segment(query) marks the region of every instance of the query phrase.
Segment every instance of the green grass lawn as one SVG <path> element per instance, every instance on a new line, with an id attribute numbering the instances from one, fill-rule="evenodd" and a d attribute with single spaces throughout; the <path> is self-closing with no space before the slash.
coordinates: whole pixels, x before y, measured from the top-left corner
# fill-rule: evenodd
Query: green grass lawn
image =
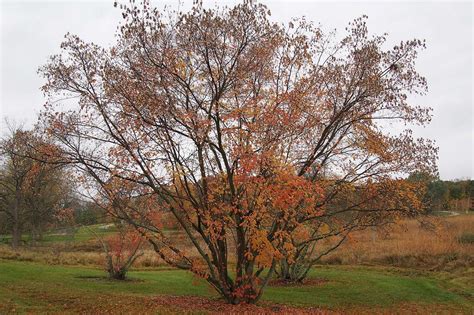
<path id="1" fill-rule="evenodd" d="M 90 240 L 95 238 L 98 236 L 102 237 L 106 236 L 111 235 L 117 231 L 115 226 L 108 224 L 94 224 L 96 225 L 83 226 L 79 227 L 73 234 L 68 234 L 61 230 L 57 230 L 49 231 L 43 235 L 42 243 L 67 242 L 82 242 Z M 11 240 L 11 235 L 0 235 L 0 243 L 9 243 Z M 26 242 L 30 242 L 30 235 L 24 234 L 21 239 Z"/>
<path id="2" fill-rule="evenodd" d="M 168 269 L 129 272 L 131 281 L 118 282 L 101 278 L 106 274 L 101 270 L 82 267 L 49 266 L 35 263 L 0 260 L 0 314 L 2 312 L 1 304 L 5 307 L 2 311 L 37 312 L 53 311 L 62 312 L 72 298 L 77 304 L 77 298 L 85 304 L 95 304 L 99 299 L 121 301 L 126 300 L 148 298 L 161 295 L 188 295 L 214 298 L 218 298 L 204 281 L 195 279 L 191 274 L 180 270 Z M 395 269 L 360 267 L 316 267 L 311 274 L 312 278 L 324 279 L 321 284 L 292 287 L 267 287 L 261 303 L 275 303 L 306 307 L 317 307 L 336 310 L 359 309 L 397 309 L 401 306 L 416 305 L 422 310 L 428 308 L 468 313 L 474 307 L 472 285 L 468 285 L 465 278 L 461 285 L 435 274 L 406 274 Z"/>
<path id="3" fill-rule="evenodd" d="M 91 225 L 78 227 L 74 233 L 70 234 L 65 233 L 64 229 L 62 230 L 52 230 L 45 233 L 40 243 L 47 245 L 51 243 L 60 242 L 73 242 L 78 243 L 88 241 L 92 239 L 97 239 L 97 237 L 104 237 L 112 235 L 117 232 L 117 228 L 113 224 L 107 223 L 102 223 Z M 11 241 L 12 235 L 0 235 L 0 243 L 9 244 Z M 30 234 L 23 234 L 21 240 L 27 243 L 31 241 Z M 168 234 L 175 233 L 177 232 L 173 230 L 164 229 L 163 231 Z"/>

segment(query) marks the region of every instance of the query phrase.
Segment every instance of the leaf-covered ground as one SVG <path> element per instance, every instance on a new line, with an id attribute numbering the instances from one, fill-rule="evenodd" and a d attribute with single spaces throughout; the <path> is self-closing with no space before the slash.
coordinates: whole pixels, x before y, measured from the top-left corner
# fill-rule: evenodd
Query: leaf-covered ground
<path id="1" fill-rule="evenodd" d="M 183 271 L 168 269 L 137 271 L 130 273 L 130 280 L 123 282 L 107 280 L 101 270 L 81 267 L 48 266 L 36 263 L 0 260 L 0 314 L 7 313 L 165 313 L 173 312 L 210 313 L 233 313 L 238 312 L 257 313 L 292 312 L 309 313 L 350 313 L 371 312 L 428 313 L 444 311 L 448 313 L 469 313 L 474 308 L 472 280 L 473 271 L 467 271 L 458 275 L 435 273 L 423 273 L 406 270 L 366 267 L 316 267 L 310 276 L 313 280 L 304 285 L 287 287 L 280 284 L 268 287 L 262 300 L 257 306 L 251 305 L 230 306 L 222 302 L 204 282 Z"/>

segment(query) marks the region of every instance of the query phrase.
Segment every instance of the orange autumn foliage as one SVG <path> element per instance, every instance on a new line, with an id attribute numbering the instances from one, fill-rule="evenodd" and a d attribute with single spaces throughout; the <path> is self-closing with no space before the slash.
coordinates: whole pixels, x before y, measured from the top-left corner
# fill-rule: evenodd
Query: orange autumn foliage
<path id="1" fill-rule="evenodd" d="M 133 264 L 144 252 L 140 250 L 143 244 L 143 237 L 135 231 L 118 224 L 118 233 L 112 236 L 107 237 L 107 239 L 101 241 L 105 255 L 105 268 L 110 278 L 118 280 L 124 280 L 128 271 Z"/>
<path id="2" fill-rule="evenodd" d="M 42 117 L 47 135 L 56 141 L 66 162 L 74 165 L 104 204 L 111 203 L 115 216 L 127 222 L 149 241 L 158 255 L 170 265 L 191 271 L 204 278 L 229 303 L 256 302 L 279 263 L 293 266 L 302 256 L 306 269 L 330 248 L 319 248 L 319 241 L 328 237 L 343 241 L 353 230 L 394 221 L 398 217 L 420 211 L 416 190 L 401 178 L 415 169 L 435 173 L 436 149 L 430 140 L 413 138 L 409 130 L 393 135 L 386 133 L 379 122 L 394 120 L 422 125 L 430 121 L 430 109 L 407 103 L 407 94 L 425 92 L 426 80 L 417 73 L 414 64 L 418 50 L 424 48 L 424 42 L 417 40 L 406 41 L 388 50 L 384 48 L 385 36 L 369 36 L 364 16 L 351 23 L 344 38 L 339 41 L 305 19 L 296 19 L 287 26 L 270 21 L 268 7 L 248 1 L 230 8 L 205 9 L 199 2 L 187 13 L 164 14 L 145 1 L 139 5 L 131 4 L 123 8 L 124 20 L 114 46 L 107 50 L 69 34 L 61 46 L 62 54 L 54 56 L 41 70 L 47 82 L 42 89 L 51 96 Z M 171 244 L 160 220 L 170 215 L 198 253 L 198 258 L 192 257 L 183 246 Z M 57 100 L 62 93 L 79 98 L 78 108 L 67 112 L 57 111 Z"/>

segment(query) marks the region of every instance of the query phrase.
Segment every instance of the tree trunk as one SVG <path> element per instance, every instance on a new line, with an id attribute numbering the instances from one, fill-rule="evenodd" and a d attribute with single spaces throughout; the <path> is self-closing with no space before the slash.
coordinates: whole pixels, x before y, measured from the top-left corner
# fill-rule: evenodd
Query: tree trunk
<path id="1" fill-rule="evenodd" d="M 19 247 L 21 240 L 21 232 L 19 220 L 20 202 L 20 198 L 21 198 L 19 190 L 20 189 L 18 183 L 17 184 L 15 194 L 15 201 L 13 209 L 13 217 L 12 238 L 12 246 L 15 250 Z"/>
<path id="2" fill-rule="evenodd" d="M 12 230 L 12 240 L 11 244 L 14 250 L 15 248 L 15 250 L 19 247 L 21 240 L 21 230 L 19 226 L 18 222 L 14 222 Z"/>
<path id="3" fill-rule="evenodd" d="M 116 280 L 124 280 L 126 279 L 126 275 L 127 271 L 126 270 L 122 270 L 116 271 L 114 270 L 110 271 L 109 269 L 109 277 Z"/>
<path id="4" fill-rule="evenodd" d="M 290 267 L 286 259 L 282 259 L 280 262 L 280 267 L 279 271 L 278 276 L 280 279 L 281 280 L 287 281 L 290 280 Z"/>
<path id="5" fill-rule="evenodd" d="M 29 245 L 35 247 L 36 245 L 36 233 L 33 228 L 30 232 L 30 236 L 28 241 Z"/>
<path id="6" fill-rule="evenodd" d="M 290 283 L 297 283 L 303 281 L 306 277 L 308 270 L 311 266 L 304 258 L 306 257 L 297 257 L 296 261 L 290 264 L 285 258 L 279 261 L 279 270 L 277 274 L 279 280 Z"/>

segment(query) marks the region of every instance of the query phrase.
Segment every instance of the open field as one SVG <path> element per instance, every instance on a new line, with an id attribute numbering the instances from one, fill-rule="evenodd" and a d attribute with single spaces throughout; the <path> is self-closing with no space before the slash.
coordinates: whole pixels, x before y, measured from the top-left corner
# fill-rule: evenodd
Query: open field
<path id="1" fill-rule="evenodd" d="M 388 231 L 381 231 L 367 230 L 359 232 L 354 232 L 351 238 L 341 245 L 338 249 L 322 259 L 321 264 L 338 265 L 377 265 L 416 268 L 424 270 L 450 270 L 474 267 L 474 214 L 441 218 L 435 218 L 431 220 L 431 228 L 423 228 L 417 220 L 405 220 L 398 226 Z M 97 235 L 105 237 L 114 233 L 115 229 L 102 224 L 87 227 L 81 227 L 73 237 L 59 236 L 54 232 L 45 235 L 43 242 L 33 246 L 25 246 L 14 252 L 9 246 L 0 244 L 0 258 L 12 260 L 31 261 L 49 264 L 72 265 L 85 265 L 96 266 L 101 264 L 103 260 L 100 244 L 96 239 Z M 164 262 L 150 249 L 145 249 L 144 255 L 137 260 L 134 266 L 142 268 L 164 266 Z M 166 233 L 177 233 L 171 238 L 181 246 L 188 240 L 177 231 L 166 231 Z M 191 244 L 189 250 L 193 251 Z"/>
<path id="2" fill-rule="evenodd" d="M 474 214 L 439 218 L 431 218 L 428 227 L 415 220 L 406 220 L 387 231 L 367 230 L 353 233 L 350 239 L 338 248 L 338 250 L 331 253 L 322 260 L 323 263 L 336 264 L 360 264 L 385 265 L 423 269 L 440 270 L 450 270 L 461 268 L 474 267 Z"/>
<path id="3" fill-rule="evenodd" d="M 85 226 L 79 227 L 73 231 L 70 229 L 64 229 L 52 231 L 44 235 L 40 243 L 44 244 L 61 242 L 65 242 L 74 243 L 83 242 L 94 239 L 97 235 L 103 237 L 114 233 L 116 230 L 113 224 L 94 224 L 96 225 Z M 0 235 L 0 243 L 8 243 L 11 239 L 11 235 Z M 30 241 L 30 236 L 26 234 L 22 236 L 22 241 L 26 243 Z"/>
<path id="4" fill-rule="evenodd" d="M 33 247 L 24 247 L 15 252 L 6 245 L 0 245 L 0 313 L 74 313 L 135 312 L 144 313 L 183 312 L 203 313 L 242 312 L 283 312 L 388 313 L 423 313 L 442 312 L 450 314 L 464 313 L 469 314 L 474 307 L 474 244 L 471 239 L 474 228 L 474 214 L 439 219 L 432 222 L 435 229 L 424 229 L 414 220 L 406 221 L 388 234 L 370 230 L 358 233 L 336 251 L 323 259 L 322 264 L 312 269 L 311 278 L 306 284 L 289 288 L 277 284 L 268 286 L 258 306 L 230 306 L 220 301 L 204 281 L 193 277 L 190 273 L 169 268 L 148 248 L 144 256 L 139 259 L 130 275 L 130 280 L 124 282 L 108 280 L 102 266 L 103 256 L 94 235 L 101 233 L 102 236 L 114 233 L 113 229 L 106 229 L 98 225 L 80 229 L 72 240 L 45 234 L 45 241 Z M 176 240 L 182 241 L 178 234 Z"/>
<path id="5" fill-rule="evenodd" d="M 0 260 L 0 267 L 3 271 L 0 275 L 0 313 L 18 312 L 53 313 L 76 312 L 140 312 L 151 313 L 171 311 L 219 312 L 219 307 L 224 311 L 238 310 L 218 302 L 217 298 L 204 282 L 183 271 L 164 268 L 151 271 L 135 271 L 130 273 L 130 280 L 121 282 L 105 279 L 102 271 L 96 268 L 53 266 L 35 263 Z M 261 302 L 254 310 L 266 311 L 287 310 L 313 311 L 322 310 L 340 312 L 355 312 L 363 310 L 367 312 L 412 311 L 442 310 L 451 313 L 468 313 L 473 306 L 473 287 L 469 288 L 466 281 L 474 275 L 474 270 L 470 269 L 456 275 L 444 273 L 424 273 L 391 268 L 359 267 L 349 266 L 341 267 L 319 266 L 312 271 L 311 278 L 319 280 L 311 284 L 288 288 L 278 286 L 268 287 Z M 194 296 L 190 299 L 184 300 L 179 296 Z M 204 299 L 212 302 L 199 304 Z M 196 298 L 196 305 L 190 304 Z"/>

